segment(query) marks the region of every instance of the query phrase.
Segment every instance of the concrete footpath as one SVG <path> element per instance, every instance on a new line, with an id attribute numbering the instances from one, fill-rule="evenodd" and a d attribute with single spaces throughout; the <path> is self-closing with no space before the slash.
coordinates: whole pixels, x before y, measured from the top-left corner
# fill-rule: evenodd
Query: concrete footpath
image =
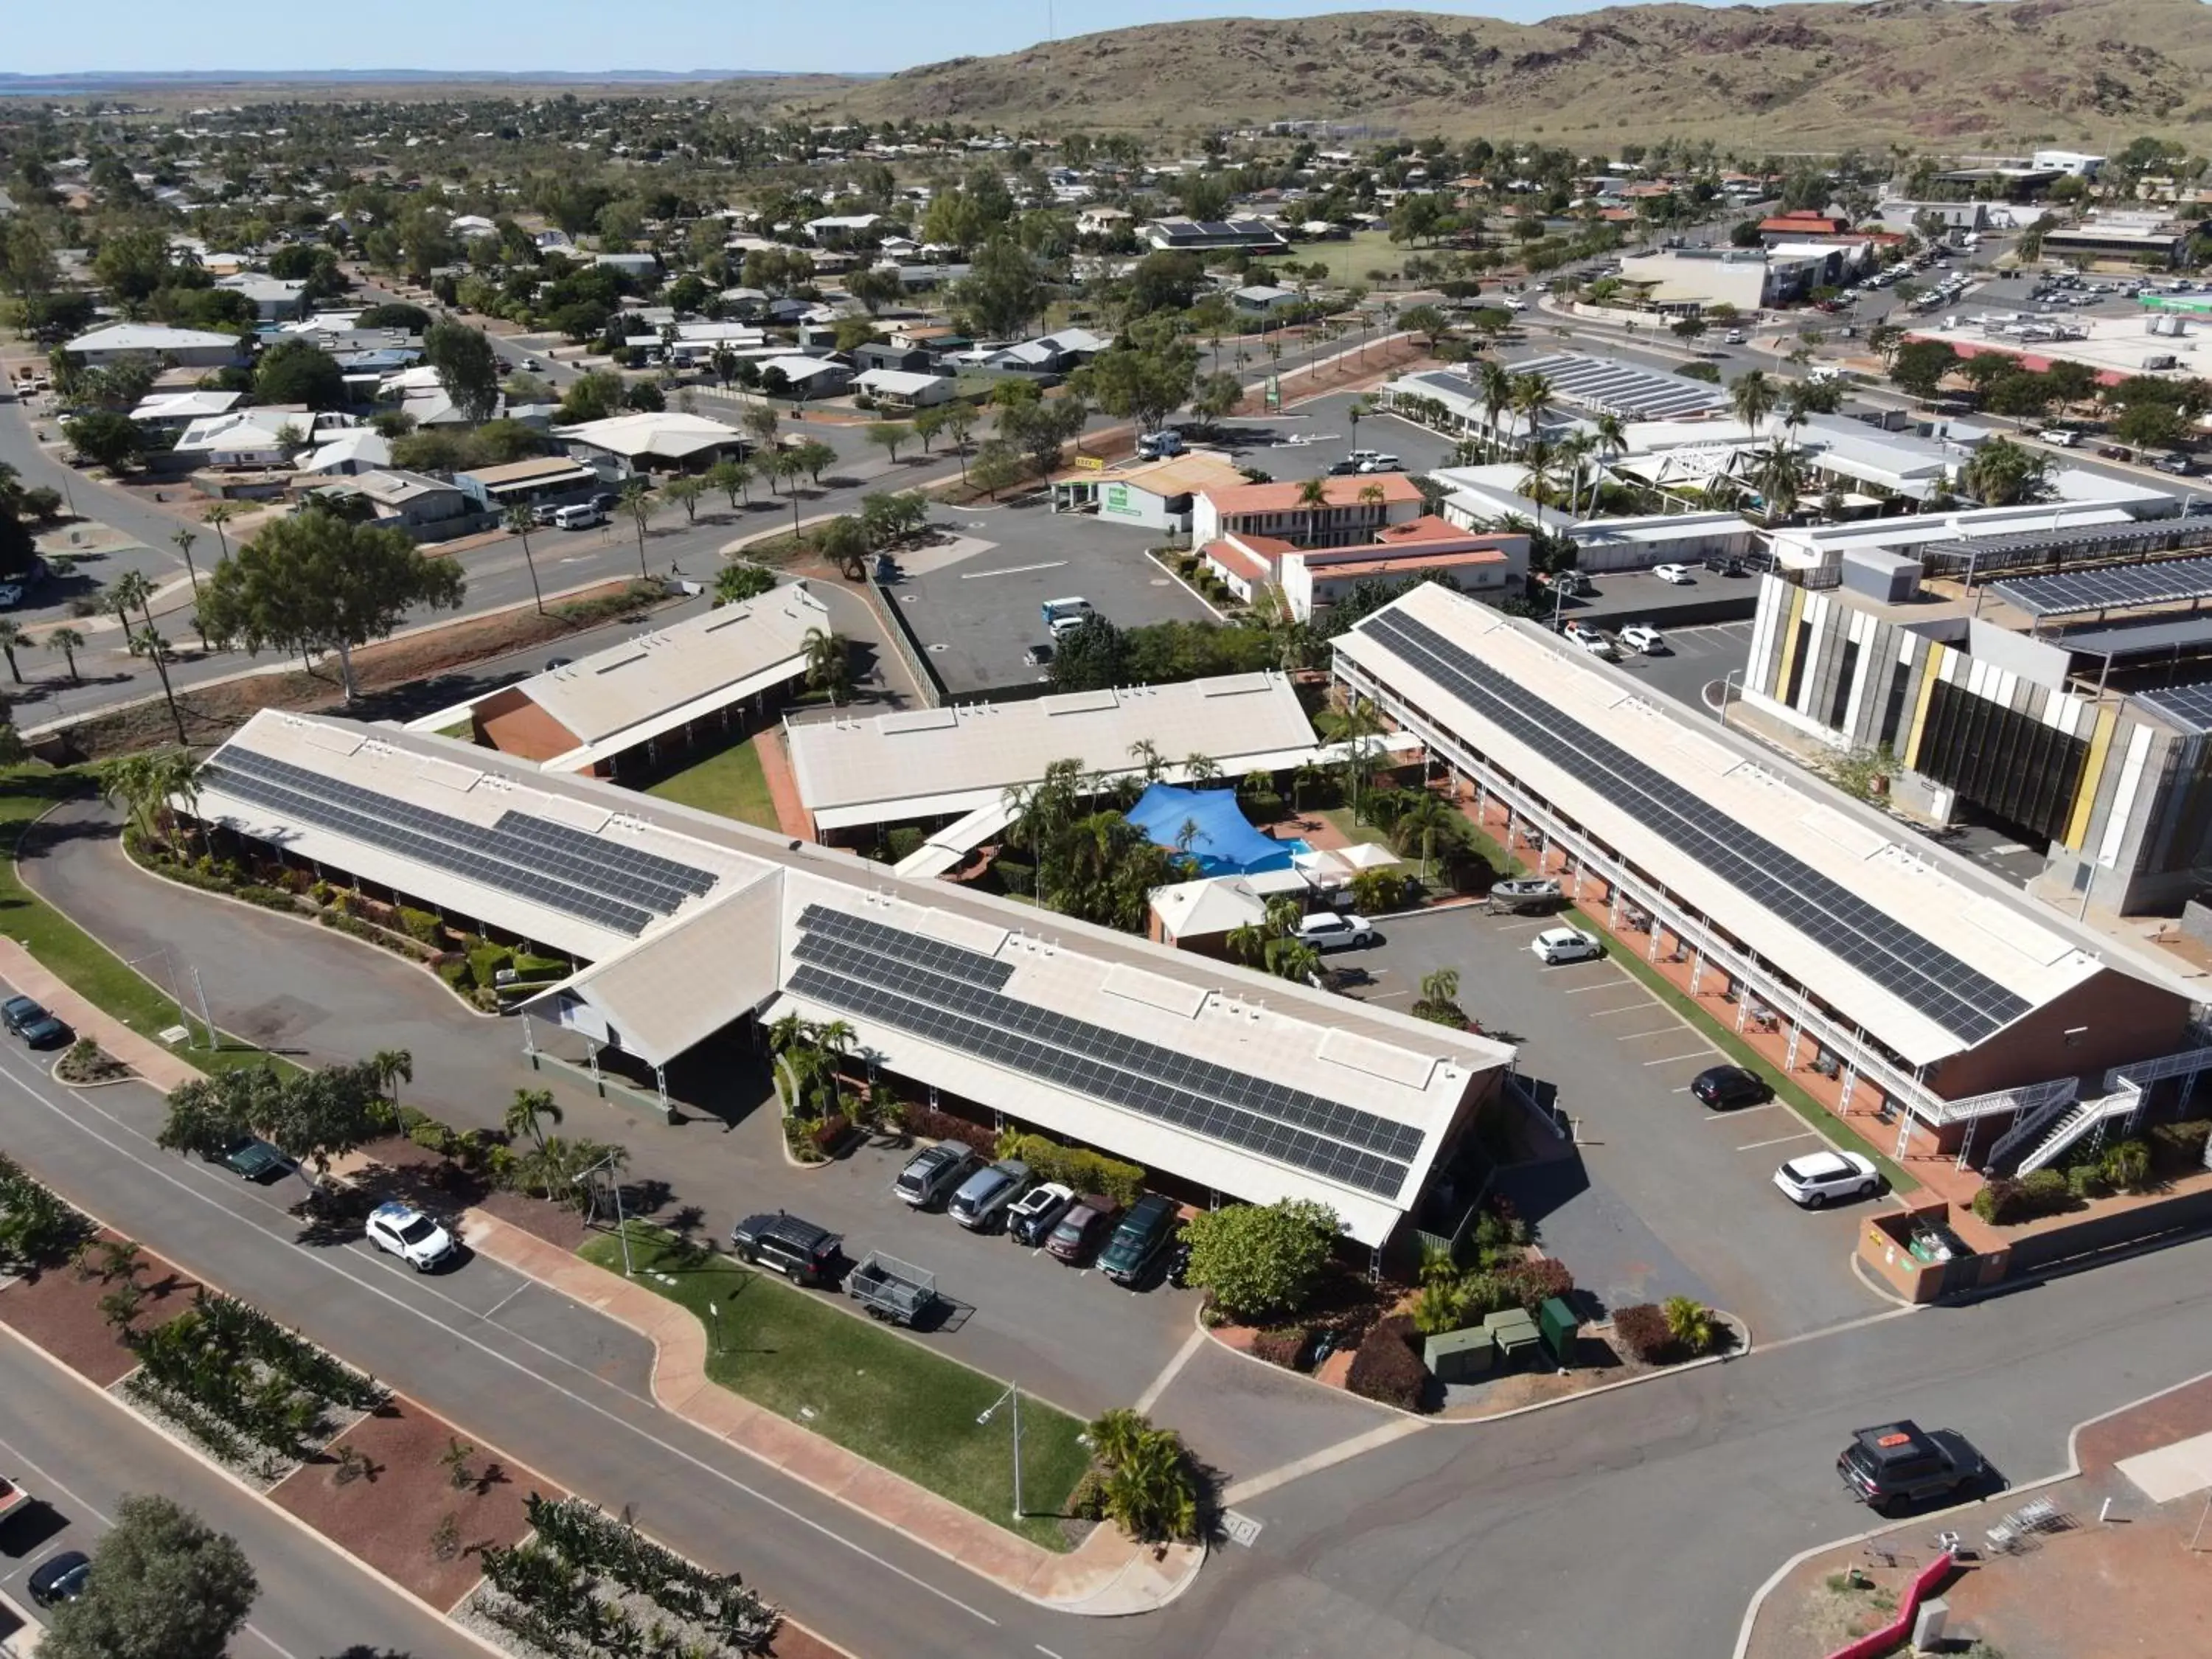
<path id="1" fill-rule="evenodd" d="M 128 1066 L 139 1077 L 165 1093 L 205 1075 L 152 1036 L 143 1035 L 91 1003 L 41 963 L 24 946 L 11 938 L 0 937 L 0 976 L 19 994 L 37 1000 L 70 1025 L 79 1037 L 91 1037 L 111 1057 Z"/>
<path id="2" fill-rule="evenodd" d="M 461 1237 L 471 1249 L 641 1334 L 655 1346 L 651 1390 L 660 1407 L 835 1500 L 851 1505 L 1014 1595 L 1060 1613 L 1109 1618 L 1156 1611 L 1175 1599 L 1194 1580 L 1206 1554 L 1204 1543 L 1156 1547 L 1133 1542 L 1110 1525 L 1098 1525 L 1075 1551 L 1060 1555 L 1036 1546 L 744 1399 L 707 1378 L 708 1338 L 697 1318 L 685 1308 L 495 1218 L 471 1209 L 461 1219 Z"/>

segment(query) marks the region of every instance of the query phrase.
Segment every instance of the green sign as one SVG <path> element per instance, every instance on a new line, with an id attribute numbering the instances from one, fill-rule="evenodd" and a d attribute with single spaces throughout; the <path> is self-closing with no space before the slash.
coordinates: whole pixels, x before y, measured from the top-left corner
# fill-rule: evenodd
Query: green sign
<path id="1" fill-rule="evenodd" d="M 1106 484 L 1101 493 L 1101 514 L 1133 518 L 1139 516 L 1138 509 L 1133 501 L 1127 483 L 1115 482 Z"/>
<path id="2" fill-rule="evenodd" d="M 1271 409 L 1280 409 L 1282 403 L 1282 398 L 1279 375 L 1270 374 L 1265 389 L 1264 402 L 1266 407 Z"/>

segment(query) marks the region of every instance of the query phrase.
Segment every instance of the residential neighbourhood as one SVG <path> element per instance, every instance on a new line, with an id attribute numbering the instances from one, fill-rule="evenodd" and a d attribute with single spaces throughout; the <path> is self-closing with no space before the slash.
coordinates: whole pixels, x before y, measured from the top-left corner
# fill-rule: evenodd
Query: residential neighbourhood
<path id="1" fill-rule="evenodd" d="M 434 46 L 348 47 L 317 72 L 124 69 L 43 21 L 30 73 L 0 79 L 0 1651 L 86 1659 L 337 1656 L 1487 1655 L 2075 1659 L 2201 1647 L 2212 1396 L 2203 1340 L 2212 1206 L 2212 383 L 2195 354 L 2212 306 L 2212 169 L 2151 115 L 2058 118 L 2030 143 L 1940 122 L 1856 143 L 1679 124 L 1413 122 L 1432 67 L 1498 23 L 1394 13 L 1188 24 L 1136 7 L 995 57 L 997 21 L 911 19 L 807 75 L 374 68 Z M 1220 106 L 1146 123 L 1097 116 L 1163 41 L 1221 81 Z M 1274 73 L 1262 117 L 1240 68 L 1331 43 L 1347 82 Z"/>

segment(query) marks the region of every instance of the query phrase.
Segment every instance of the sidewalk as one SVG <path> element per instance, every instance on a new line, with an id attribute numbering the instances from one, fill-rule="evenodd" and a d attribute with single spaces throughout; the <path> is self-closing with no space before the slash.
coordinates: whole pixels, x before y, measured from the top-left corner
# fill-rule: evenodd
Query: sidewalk
<path id="1" fill-rule="evenodd" d="M 1072 1553 L 1050 1553 L 707 1380 L 707 1337 L 696 1317 L 683 1307 L 481 1211 L 471 1210 L 461 1218 L 460 1236 L 471 1249 L 645 1335 L 654 1346 L 653 1397 L 664 1408 L 827 1496 L 851 1506 L 1012 1594 L 1058 1612 L 1106 1618 L 1152 1612 L 1164 1606 L 1194 1582 L 1206 1554 L 1204 1545 L 1168 1547 L 1162 1557 L 1103 1523 Z"/>
<path id="2" fill-rule="evenodd" d="M 63 1019 L 81 1037 L 91 1037 L 112 1058 L 123 1062 L 147 1083 L 166 1093 L 205 1075 L 155 1039 L 141 1034 L 86 1000 L 40 963 L 26 948 L 11 938 L 0 937 L 0 975 L 21 994 L 30 996 Z"/>
<path id="3" fill-rule="evenodd" d="M 781 831 L 793 839 L 811 842 L 816 839 L 810 817 L 800 799 L 788 757 L 784 746 L 782 727 L 779 726 L 763 729 L 753 740 Z"/>

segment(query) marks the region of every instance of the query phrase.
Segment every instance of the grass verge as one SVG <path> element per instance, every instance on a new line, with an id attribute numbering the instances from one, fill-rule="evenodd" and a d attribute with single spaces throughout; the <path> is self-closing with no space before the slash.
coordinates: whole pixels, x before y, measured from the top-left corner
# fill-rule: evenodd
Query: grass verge
<path id="1" fill-rule="evenodd" d="M 735 745 L 653 784 L 647 793 L 658 798 L 774 830 L 781 827 L 757 750 L 757 738 Z"/>
<path id="2" fill-rule="evenodd" d="M 186 1018 L 174 1000 L 64 915 L 31 892 L 20 879 L 15 865 L 20 842 L 28 825 L 58 801 L 91 788 L 81 771 L 33 764 L 0 772 L 0 927 L 81 995 L 137 1032 L 158 1042 L 157 1032 L 182 1023 L 198 1028 L 197 1012 Z M 204 1071 L 222 1071 L 262 1064 L 270 1058 L 264 1050 L 222 1033 L 221 1048 L 214 1052 L 190 1049 L 185 1058 Z"/>
<path id="3" fill-rule="evenodd" d="M 709 1352 L 709 1379 L 1001 1527 L 1008 1526 L 1012 1506 L 1011 1426 L 1003 1412 L 981 1426 L 975 1419 L 1004 1392 L 1001 1382 L 793 1286 L 717 1254 L 686 1259 L 668 1234 L 633 1222 L 630 1243 L 638 1282 L 687 1308 L 719 1334 L 720 1352 Z M 1023 1485 L 1026 1514 L 1010 1528 L 1043 1548 L 1063 1552 L 1072 1547 L 1060 1521 L 1066 1499 L 1089 1462 L 1079 1420 L 1043 1402 L 1024 1399 L 1022 1408 Z M 586 1242 L 579 1254 L 597 1265 L 621 1272 L 622 1241 L 605 1235 Z"/>
<path id="4" fill-rule="evenodd" d="M 1892 1159 L 1790 1080 L 1788 1076 L 1644 960 L 1630 943 L 1613 936 L 1609 939 L 1607 958 L 1638 978 L 1654 995 L 1721 1048 L 1731 1060 L 1760 1075 L 1774 1091 L 1778 1099 L 1844 1150 L 1860 1152 L 1873 1160 L 1896 1194 L 1917 1191 L 1921 1183 Z M 1577 913 L 1574 919 L 1604 935 L 1603 925 L 1584 913 Z"/>

